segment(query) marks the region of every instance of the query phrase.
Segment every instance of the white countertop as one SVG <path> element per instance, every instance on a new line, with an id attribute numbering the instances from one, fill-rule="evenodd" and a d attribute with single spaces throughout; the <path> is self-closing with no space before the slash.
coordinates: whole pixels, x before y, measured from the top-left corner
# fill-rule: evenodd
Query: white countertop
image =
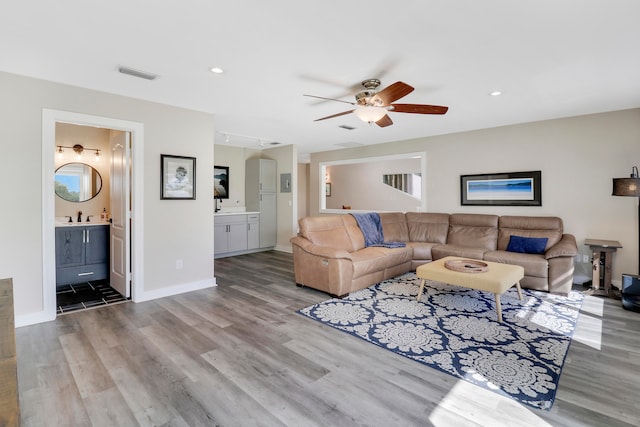
<path id="1" fill-rule="evenodd" d="M 220 212 L 214 213 L 214 216 L 224 216 L 239 215 L 258 214 L 261 212 L 246 211 L 244 212 Z"/>
<path id="2" fill-rule="evenodd" d="M 70 227 L 89 226 L 93 226 L 108 225 L 111 223 L 104 221 L 86 222 L 64 222 L 56 221 L 55 226 L 58 227 Z"/>

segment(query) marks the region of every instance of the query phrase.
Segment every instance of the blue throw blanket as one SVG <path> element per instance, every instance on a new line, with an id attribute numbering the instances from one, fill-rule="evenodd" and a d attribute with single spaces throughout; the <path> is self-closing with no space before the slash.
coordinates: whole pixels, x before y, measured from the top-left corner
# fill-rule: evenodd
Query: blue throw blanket
<path id="1" fill-rule="evenodd" d="M 364 236 L 365 242 L 365 247 L 375 246 L 391 248 L 406 247 L 405 243 L 401 242 L 385 242 L 379 214 L 374 212 L 369 213 L 350 213 L 355 219 Z"/>

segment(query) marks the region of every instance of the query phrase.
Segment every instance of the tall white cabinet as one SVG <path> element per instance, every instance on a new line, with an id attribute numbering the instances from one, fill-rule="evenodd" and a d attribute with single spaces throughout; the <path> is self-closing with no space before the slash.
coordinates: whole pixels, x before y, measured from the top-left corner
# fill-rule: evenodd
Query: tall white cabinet
<path id="1" fill-rule="evenodd" d="M 259 244 L 260 248 L 271 248 L 276 246 L 277 238 L 277 206 L 276 202 L 277 180 L 277 161 L 269 159 L 250 159 L 246 161 L 245 180 L 245 187 L 246 207 L 248 211 L 255 211 L 260 212 L 259 235 Z"/>

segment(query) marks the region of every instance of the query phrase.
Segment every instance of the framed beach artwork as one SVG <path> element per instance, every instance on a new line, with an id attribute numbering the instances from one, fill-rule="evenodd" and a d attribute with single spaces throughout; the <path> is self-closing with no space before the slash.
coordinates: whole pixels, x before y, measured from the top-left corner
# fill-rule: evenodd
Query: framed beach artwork
<path id="1" fill-rule="evenodd" d="M 229 166 L 214 166 L 214 198 L 223 199 L 229 199 Z"/>
<path id="2" fill-rule="evenodd" d="M 527 172 L 517 172 L 471 175 L 464 175 L 460 176 L 461 194 L 461 205 L 468 205 L 472 206 L 482 205 L 505 206 L 541 206 L 541 171 L 529 171 Z"/>
<path id="3" fill-rule="evenodd" d="M 195 194 L 196 184 L 195 180 L 196 166 L 196 159 L 192 157 L 177 156 L 161 154 L 161 200 L 173 199 L 182 200 L 195 200 Z"/>

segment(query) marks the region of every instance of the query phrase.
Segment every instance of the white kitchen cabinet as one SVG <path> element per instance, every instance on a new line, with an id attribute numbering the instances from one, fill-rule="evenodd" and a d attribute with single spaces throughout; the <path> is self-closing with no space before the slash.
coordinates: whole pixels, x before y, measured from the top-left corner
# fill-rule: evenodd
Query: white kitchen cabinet
<path id="1" fill-rule="evenodd" d="M 247 249 L 258 249 L 260 246 L 260 214 L 248 214 L 247 217 Z"/>
<path id="2" fill-rule="evenodd" d="M 236 215 L 214 215 L 214 255 L 243 251 L 247 249 L 247 214 L 240 214 Z"/>
<path id="3" fill-rule="evenodd" d="M 270 159 L 249 159 L 246 161 L 245 184 L 245 193 L 247 210 L 260 212 L 259 231 L 259 247 L 263 249 L 275 247 L 277 242 L 277 161 Z"/>

